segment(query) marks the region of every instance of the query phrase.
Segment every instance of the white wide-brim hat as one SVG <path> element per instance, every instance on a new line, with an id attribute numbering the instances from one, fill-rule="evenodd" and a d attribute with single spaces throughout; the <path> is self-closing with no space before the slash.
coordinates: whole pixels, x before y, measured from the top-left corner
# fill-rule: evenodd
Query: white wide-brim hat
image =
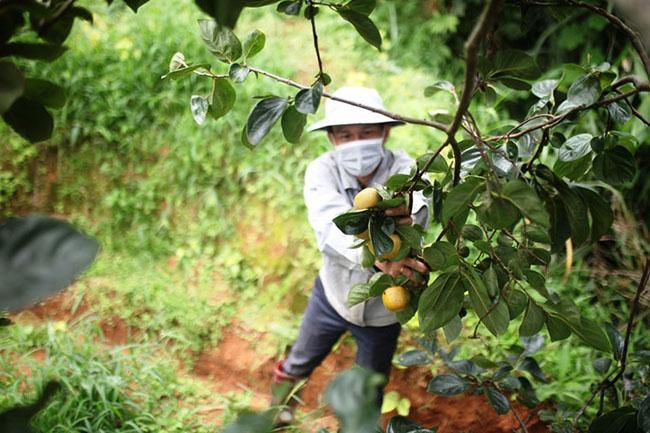
<path id="1" fill-rule="evenodd" d="M 345 103 L 330 99 L 327 99 L 325 106 L 325 118 L 309 126 L 306 130 L 310 131 L 323 130 L 331 126 L 357 124 L 391 124 L 391 126 L 395 126 L 404 124 L 404 122 L 396 120 L 379 113 Z M 375 108 L 385 110 L 381 97 L 375 89 L 362 87 L 342 87 L 331 95 L 343 99 L 344 99 Z"/>

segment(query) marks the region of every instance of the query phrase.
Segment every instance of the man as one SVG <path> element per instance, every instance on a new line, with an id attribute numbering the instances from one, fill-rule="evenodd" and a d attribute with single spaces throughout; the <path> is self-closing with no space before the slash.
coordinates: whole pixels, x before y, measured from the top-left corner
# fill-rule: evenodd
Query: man
<path id="1" fill-rule="evenodd" d="M 428 273 L 428 266 L 412 257 L 397 261 L 376 261 L 374 269 L 366 270 L 361 265 L 362 248 L 350 248 L 357 239 L 341 232 L 332 221 L 334 217 L 349 210 L 357 193 L 368 186 L 385 183 L 389 177 L 397 173 L 408 173 L 415 162 L 403 152 L 392 152 L 384 147 L 392 126 L 403 124 L 378 113 L 328 99 L 325 106 L 325 119 L 310 126 L 309 131 L 325 131 L 334 148 L 311 162 L 305 173 L 304 195 L 310 224 L 315 231 L 318 247 L 323 255 L 323 262 L 301 324 L 300 332 L 286 359 L 278 365 L 274 373 L 274 404 L 283 404 L 291 384 L 307 378 L 322 361 L 345 331 L 350 331 L 357 344 L 356 364 L 388 376 L 401 327 L 394 314 L 385 308 L 380 298 L 375 298 L 351 307 L 347 303 L 349 289 L 357 283 L 366 282 L 378 270 L 394 276 L 402 274 L 411 279 L 413 272 Z M 397 217 L 400 224 L 418 223 L 425 226 L 428 220 L 428 208 L 422 194 L 414 194 L 411 216 L 406 206 L 386 209 L 386 215 Z M 335 92 L 334 96 L 377 108 L 383 109 L 383 103 L 378 93 L 373 89 L 358 87 L 344 87 Z M 292 412 L 288 408 L 279 412 L 278 424 L 286 424 L 292 420 Z"/>

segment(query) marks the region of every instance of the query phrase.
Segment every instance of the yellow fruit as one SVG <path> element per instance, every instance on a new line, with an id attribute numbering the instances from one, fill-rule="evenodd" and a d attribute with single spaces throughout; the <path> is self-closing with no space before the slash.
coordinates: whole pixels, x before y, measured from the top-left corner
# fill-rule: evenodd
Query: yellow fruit
<path id="1" fill-rule="evenodd" d="M 380 200 L 381 202 L 381 197 L 378 192 L 375 188 L 370 187 L 362 190 L 354 197 L 353 201 L 355 209 L 367 209 L 375 206 Z"/>
<path id="2" fill-rule="evenodd" d="M 383 292 L 382 297 L 382 301 L 384 305 L 389 311 L 396 312 L 400 311 L 404 309 L 408 306 L 410 299 L 410 295 L 407 289 L 401 286 L 391 286 Z"/>
<path id="3" fill-rule="evenodd" d="M 356 237 L 360 239 L 367 240 L 369 239 L 369 233 L 367 228 L 366 230 L 361 233 L 354 235 Z"/>
<path id="4" fill-rule="evenodd" d="M 389 236 L 393 242 L 393 247 L 391 251 L 377 258 L 384 259 L 388 260 L 394 258 L 398 253 L 401 247 L 401 238 L 395 233 Z M 372 242 L 368 242 L 368 247 L 371 253 L 375 256 L 374 246 L 373 248 Z"/>

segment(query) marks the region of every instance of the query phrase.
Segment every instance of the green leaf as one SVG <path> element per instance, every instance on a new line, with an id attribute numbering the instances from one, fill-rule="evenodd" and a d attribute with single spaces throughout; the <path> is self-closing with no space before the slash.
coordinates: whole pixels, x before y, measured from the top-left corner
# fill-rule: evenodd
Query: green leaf
<path id="1" fill-rule="evenodd" d="M 47 107 L 54 108 L 60 108 L 65 105 L 66 97 L 65 90 L 60 86 L 43 79 L 27 78 L 25 81 L 25 87 L 24 96 L 32 100 L 40 103 Z"/>
<path id="2" fill-rule="evenodd" d="M 408 182 L 411 178 L 411 176 L 407 174 L 398 173 L 398 174 L 393 175 L 386 181 L 384 185 L 388 190 L 393 191 L 398 191 L 402 189 Z"/>
<path id="3" fill-rule="evenodd" d="M 494 229 L 510 229 L 520 220 L 521 216 L 520 212 L 510 201 L 503 198 L 495 197 L 490 196 L 479 208 L 477 214 L 480 221 Z"/>
<path id="4" fill-rule="evenodd" d="M 247 138 L 251 145 L 256 146 L 268 133 L 273 126 L 281 117 L 288 105 L 288 98 L 274 97 L 270 97 L 261 100 L 253 109 L 248 118 L 246 128 L 246 132 Z"/>
<path id="5" fill-rule="evenodd" d="M 215 119 L 222 117 L 230 111 L 234 105 L 236 98 L 236 91 L 227 79 L 217 79 L 214 83 L 213 90 L 211 97 L 211 103 L 209 109 L 209 114 Z"/>
<path id="6" fill-rule="evenodd" d="M 399 235 L 402 241 L 402 244 L 414 249 L 419 250 L 422 245 L 422 235 L 414 226 L 398 224 L 396 227 L 396 231 Z"/>
<path id="7" fill-rule="evenodd" d="M 435 377 L 430 381 L 427 387 L 427 391 L 435 395 L 452 396 L 460 394 L 466 391 L 469 386 L 467 381 L 455 375 L 447 374 L 443 374 Z"/>
<path id="8" fill-rule="evenodd" d="M 530 240 L 538 243 L 549 244 L 551 243 L 551 239 L 548 232 L 548 228 L 545 228 L 532 224 L 527 225 L 525 229 L 526 237 Z"/>
<path id="9" fill-rule="evenodd" d="M 551 314 L 547 314 L 546 319 L 546 326 L 552 341 L 557 341 L 562 340 L 568 338 L 571 334 L 571 329 L 557 316 Z"/>
<path id="10" fill-rule="evenodd" d="M 591 134 L 584 133 L 586 134 L 579 134 L 568 139 L 559 149 L 559 160 L 564 161 L 574 161 L 584 157 L 592 151 L 590 143 L 593 137 Z"/>
<path id="11" fill-rule="evenodd" d="M 137 13 L 138 8 L 147 3 L 150 0 L 124 0 L 124 1 L 133 11 Z"/>
<path id="12" fill-rule="evenodd" d="M 620 185 L 632 181 L 636 175 L 637 171 L 636 162 L 633 154 L 628 149 L 620 144 L 597 155 L 593 162 L 593 172 L 596 177 L 612 185 Z"/>
<path id="13" fill-rule="evenodd" d="M 376 209 L 386 209 L 399 206 L 405 203 L 405 198 L 403 197 L 394 197 L 396 198 L 385 199 L 378 202 L 375 206 Z"/>
<path id="14" fill-rule="evenodd" d="M 190 107 L 192 115 L 195 121 L 198 125 L 202 125 L 205 121 L 209 108 L 209 101 L 204 97 L 196 95 L 192 95 L 190 99 Z"/>
<path id="15" fill-rule="evenodd" d="M 473 269 L 465 269 L 462 273 L 469 291 L 470 301 L 473 308 L 478 316 L 493 335 L 497 336 L 506 333 L 510 319 L 508 307 L 505 302 L 500 301 L 493 306 L 486 287 Z"/>
<path id="16" fill-rule="evenodd" d="M 514 319 L 520 315 L 526 308 L 528 304 L 528 295 L 520 290 L 510 290 L 505 298 L 506 303 L 508 308 L 510 319 Z"/>
<path id="17" fill-rule="evenodd" d="M 365 15 L 356 11 L 339 8 L 337 11 L 341 17 L 352 24 L 360 35 L 370 44 L 377 48 L 378 50 L 381 49 L 382 38 L 375 24 Z"/>
<path id="18" fill-rule="evenodd" d="M 296 94 L 295 103 L 296 108 L 300 113 L 311 114 L 315 113 L 318 109 L 323 91 L 323 86 L 319 81 L 315 85 L 310 88 L 301 90 Z"/>
<path id="19" fill-rule="evenodd" d="M 558 177 L 574 180 L 578 180 L 582 179 L 591 167 L 592 157 L 591 152 L 586 155 L 576 160 L 568 161 L 563 161 L 558 158 L 553 165 L 553 170 Z"/>
<path id="20" fill-rule="evenodd" d="M 611 352 L 612 350 L 608 337 L 604 330 L 593 321 L 582 317 L 579 322 L 567 321 L 564 323 L 569 326 L 575 335 L 576 335 L 584 342 L 590 346 L 606 352 Z"/>
<path id="21" fill-rule="evenodd" d="M 501 415 L 508 413 L 510 409 L 510 405 L 508 400 L 500 391 L 495 388 L 491 386 L 485 387 L 487 397 L 490 404 L 497 413 Z"/>
<path id="22" fill-rule="evenodd" d="M 430 333 L 443 326 L 457 316 L 463 305 L 465 287 L 464 287 L 459 273 L 446 273 L 441 275 L 428 287 L 424 291 L 420 297 L 418 309 L 420 329 L 426 333 Z"/>
<path id="23" fill-rule="evenodd" d="M 13 63 L 0 61 L 0 114 L 5 113 L 12 105 L 23 94 L 25 85 L 25 80 L 22 73 Z"/>
<path id="24" fill-rule="evenodd" d="M 548 79 L 550 80 L 544 80 L 534 83 L 531 90 L 534 95 L 543 100 L 548 101 L 553 99 L 553 93 L 559 84 L 560 80 Z"/>
<path id="25" fill-rule="evenodd" d="M 458 254 L 455 248 L 451 243 L 444 241 L 439 241 L 428 247 L 423 250 L 423 257 L 425 261 L 433 271 L 441 270 L 453 265 L 458 264 L 459 262 Z"/>
<path id="26" fill-rule="evenodd" d="M 99 247 L 96 241 L 86 236 L 67 223 L 47 217 L 30 216 L 23 218 L 11 218 L 0 226 L 0 310 L 14 310 L 55 293 L 72 283 L 94 260 Z"/>
<path id="27" fill-rule="evenodd" d="M 210 64 L 204 63 L 203 64 L 199 64 L 183 67 L 178 68 L 162 76 L 161 75 L 161 80 L 171 79 L 176 80 L 186 77 L 192 74 L 196 70 L 200 68 L 209 68 Z"/>
<path id="28" fill-rule="evenodd" d="M 548 382 L 538 363 L 533 357 L 527 356 L 522 361 L 518 368 L 520 370 L 526 371 L 532 374 L 533 377 L 541 382 L 546 383 Z"/>
<path id="29" fill-rule="evenodd" d="M 475 241 L 483 239 L 483 232 L 479 226 L 472 224 L 465 224 L 461 230 L 461 237 L 470 241 Z"/>
<path id="30" fill-rule="evenodd" d="M 391 238 L 389 237 L 390 233 L 386 233 L 384 229 L 384 222 L 387 218 L 375 217 L 370 217 L 369 228 L 370 242 L 372 243 L 376 257 L 381 257 L 391 252 L 394 244 Z"/>
<path id="31" fill-rule="evenodd" d="M 250 73 L 250 69 L 246 66 L 243 66 L 237 63 L 232 63 L 229 69 L 229 77 L 236 83 L 243 83 Z"/>
<path id="32" fill-rule="evenodd" d="M 325 394 L 325 400 L 335 413 L 342 424 L 341 433 L 374 433 L 380 416 L 380 408 L 377 403 L 377 392 L 384 385 L 385 381 L 381 374 L 357 366 L 339 375 L 329 384 Z"/>
<path id="33" fill-rule="evenodd" d="M 434 160 L 430 165 L 427 170 L 427 172 L 432 173 L 446 173 L 449 168 L 446 161 L 439 153 Z M 434 154 L 432 152 L 420 156 L 417 160 L 417 168 L 421 170 L 425 166 L 428 161 Z"/>
<path id="34" fill-rule="evenodd" d="M 370 298 L 369 291 L 371 286 L 367 283 L 360 283 L 351 287 L 348 296 L 348 306 L 351 307 L 365 301 Z"/>
<path id="35" fill-rule="evenodd" d="M 614 357 L 616 360 L 620 360 L 623 352 L 624 344 L 624 340 L 622 336 L 614 326 L 610 323 L 606 323 L 605 328 L 606 326 L 606 331 L 611 345 L 613 350 Z"/>
<path id="36" fill-rule="evenodd" d="M 557 222 L 566 226 L 566 219 L 568 220 L 571 231 L 571 236 L 573 243 L 576 247 L 580 245 L 589 238 L 589 231 L 588 209 L 586 205 L 579 194 L 563 182 L 559 181 L 555 185 L 559 193 L 559 198 L 563 204 L 567 215 L 565 219 Z"/>
<path id="37" fill-rule="evenodd" d="M 445 224 L 449 220 L 459 215 L 468 208 L 468 207 L 474 200 L 476 196 L 485 186 L 484 182 L 479 177 L 468 177 L 464 182 L 451 189 L 443 204 L 442 216 L 442 220 Z"/>
<path id="38" fill-rule="evenodd" d="M 362 210 L 356 210 L 344 213 L 338 216 L 333 219 L 334 224 L 344 233 L 348 235 L 352 235 L 359 234 L 368 229 L 368 225 L 370 217 L 370 211 L 366 209 Z"/>
<path id="39" fill-rule="evenodd" d="M 519 180 L 513 180 L 505 184 L 501 191 L 502 196 L 510 201 L 514 206 L 518 208 L 521 213 L 533 222 L 538 224 L 543 227 L 550 227 L 549 216 L 537 194 L 523 181 Z"/>
<path id="40" fill-rule="evenodd" d="M 600 85 L 599 80 L 588 74 L 581 77 L 572 84 L 568 90 L 567 99 L 561 103 L 557 110 L 557 114 L 565 112 L 577 107 L 590 105 L 598 100 L 600 92 Z"/>
<path id="41" fill-rule="evenodd" d="M 488 291 L 489 296 L 493 298 L 497 296 L 500 292 L 500 288 L 498 278 L 493 266 L 490 265 L 487 270 L 483 273 L 482 278 L 485 285 Z"/>
<path id="42" fill-rule="evenodd" d="M 650 432 L 650 394 L 639 404 L 637 419 L 637 423 L 638 427 L 642 432 L 646 433 Z"/>
<path id="43" fill-rule="evenodd" d="M 632 114 L 629 108 L 626 104 L 616 101 L 612 103 L 607 106 L 607 110 L 613 121 L 617 123 L 624 123 L 630 120 L 632 116 Z"/>
<path id="44" fill-rule="evenodd" d="M 637 422 L 637 410 L 630 406 L 624 406 L 609 412 L 595 419 L 589 427 L 588 433 L 636 433 L 640 431 Z"/>
<path id="45" fill-rule="evenodd" d="M 612 362 L 613 361 L 609 358 L 602 357 L 593 360 L 592 365 L 595 371 L 601 374 L 605 374 L 610 369 Z"/>
<path id="46" fill-rule="evenodd" d="M 376 6 L 376 0 L 352 0 L 346 4 L 345 3 L 345 7 L 351 10 L 359 13 L 363 15 L 368 16 L 372 13 Z"/>
<path id="47" fill-rule="evenodd" d="M 398 355 L 394 362 L 398 365 L 406 367 L 426 365 L 431 364 L 432 360 L 431 356 L 426 352 L 419 350 L 410 350 Z"/>
<path id="48" fill-rule="evenodd" d="M 219 26 L 215 20 L 207 19 L 198 19 L 200 34 L 208 49 L 217 59 L 225 63 L 234 63 L 242 56 L 242 44 L 230 28 L 223 26 Z"/>
<path id="49" fill-rule="evenodd" d="M 537 291 L 543 296 L 547 299 L 551 298 L 550 294 L 546 288 L 545 283 L 545 277 L 538 272 L 532 270 L 528 270 L 524 272 L 526 279 L 531 287 Z"/>
<path id="50" fill-rule="evenodd" d="M 369 290 L 369 295 L 372 297 L 380 296 L 385 290 L 395 284 L 391 276 L 382 272 L 377 272 L 369 279 L 368 283 L 370 287 Z"/>
<path id="51" fill-rule="evenodd" d="M 292 104 L 284 113 L 282 116 L 281 122 L 283 134 L 286 140 L 291 143 L 297 143 L 299 142 L 307 120 L 307 115 L 299 112 Z"/>
<path id="52" fill-rule="evenodd" d="M 545 312 L 529 297 L 528 305 L 521 324 L 519 328 L 519 336 L 532 336 L 539 332 L 542 328 L 545 322 Z"/>
<path id="53" fill-rule="evenodd" d="M 240 0 L 195 0 L 196 5 L 202 10 L 210 16 L 216 19 L 216 23 L 225 28 L 234 28 L 237 21 L 244 6 L 244 1 Z M 135 0 L 139 2 L 143 0 Z"/>
<path id="54" fill-rule="evenodd" d="M 533 80 L 540 76 L 540 71 L 533 57 L 522 51 L 513 49 L 498 50 L 494 56 L 481 62 L 479 68 L 487 79 L 496 79 L 513 77 L 525 80 Z"/>
<path id="55" fill-rule="evenodd" d="M 259 30 L 256 29 L 249 33 L 244 40 L 243 45 L 243 56 L 245 60 L 249 59 L 253 57 L 257 54 L 264 48 L 266 40 L 265 34 Z"/>
<path id="56" fill-rule="evenodd" d="M 460 334 L 462 330 L 462 322 L 460 316 L 455 316 L 454 318 L 443 326 L 444 335 L 447 342 L 449 344 L 457 338 Z"/>
<path id="57" fill-rule="evenodd" d="M 599 240 L 601 236 L 608 232 L 608 231 L 612 225 L 614 216 L 611 208 L 611 204 L 600 195 L 592 190 L 585 188 L 576 188 L 576 190 L 587 204 L 591 220 L 591 241 L 594 242 Z"/>
<path id="58" fill-rule="evenodd" d="M 67 49 L 67 48 L 58 44 L 48 44 L 19 42 L 11 42 L 0 47 L 0 57 L 10 56 L 26 58 L 26 59 L 41 60 L 50 62 L 60 57 Z"/>
<path id="59" fill-rule="evenodd" d="M 5 122 L 15 131 L 24 138 L 32 143 L 42 141 L 51 137 L 54 125 L 52 116 L 41 103 L 32 100 L 25 97 L 19 97 L 2 116 Z"/>
<path id="60" fill-rule="evenodd" d="M 450 82 L 445 80 L 441 80 L 436 82 L 430 86 L 426 87 L 424 91 L 424 96 L 428 97 L 432 96 L 436 93 L 441 90 L 449 92 L 455 95 L 455 89 L 454 85 Z"/>

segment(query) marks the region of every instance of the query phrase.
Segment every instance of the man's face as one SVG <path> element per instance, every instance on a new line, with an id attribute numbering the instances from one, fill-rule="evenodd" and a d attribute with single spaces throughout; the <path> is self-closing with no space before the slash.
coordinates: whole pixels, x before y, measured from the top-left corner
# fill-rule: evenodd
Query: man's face
<path id="1" fill-rule="evenodd" d="M 388 129 L 381 124 L 352 124 L 350 125 L 345 125 L 333 126 L 328 133 L 328 136 L 330 140 L 335 146 L 349 142 L 359 140 L 382 137 L 386 138 Z"/>

